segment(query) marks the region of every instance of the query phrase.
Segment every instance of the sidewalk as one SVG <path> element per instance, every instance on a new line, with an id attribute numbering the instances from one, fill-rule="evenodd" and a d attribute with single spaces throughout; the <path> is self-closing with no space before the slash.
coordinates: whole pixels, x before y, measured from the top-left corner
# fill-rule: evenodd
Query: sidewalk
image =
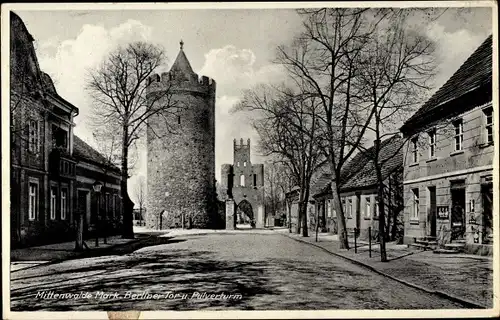
<path id="1" fill-rule="evenodd" d="M 66 242 L 47 245 L 34 247 L 23 248 L 11 250 L 11 271 L 19 270 L 41 264 L 91 256 L 104 253 L 118 247 L 135 243 L 147 238 L 147 236 L 137 236 L 137 234 L 135 239 L 122 239 L 121 236 L 114 236 L 107 238 L 107 244 L 103 244 L 103 238 L 99 238 L 99 246 L 96 248 L 94 239 L 89 239 L 85 241 L 88 247 L 81 252 L 74 251 L 75 247 L 75 241 Z"/>
<path id="2" fill-rule="evenodd" d="M 273 230 L 269 228 L 252 228 L 246 225 L 237 225 L 237 229 L 232 230 L 220 229 L 199 229 L 195 228 L 189 229 L 176 228 L 159 230 L 153 229 L 149 229 L 144 226 L 134 226 L 134 231 L 136 234 L 138 233 L 154 235 L 158 235 L 161 237 L 168 237 L 187 236 L 194 235 L 217 234 L 237 234 L 241 233 L 264 234 L 272 234 Z"/>
<path id="3" fill-rule="evenodd" d="M 350 238 L 350 250 L 339 250 L 338 245 L 338 239 L 336 235 L 322 233 L 318 234 L 318 242 L 315 242 L 315 233 L 310 233 L 306 239 L 300 235 L 283 230 L 277 232 L 293 239 L 314 245 L 334 254 L 345 258 L 369 268 L 376 272 L 412 286 L 465 302 L 473 307 L 475 305 L 489 308 L 493 308 L 493 262 L 492 257 L 479 256 L 466 254 L 455 254 L 441 255 L 435 254 L 431 251 L 421 251 L 408 248 L 406 244 L 400 245 L 393 243 L 386 243 L 388 262 L 380 262 L 379 245 L 372 245 L 372 258 L 369 257 L 368 243 L 361 241 L 357 246 L 357 253 L 355 253 L 353 242 Z"/>

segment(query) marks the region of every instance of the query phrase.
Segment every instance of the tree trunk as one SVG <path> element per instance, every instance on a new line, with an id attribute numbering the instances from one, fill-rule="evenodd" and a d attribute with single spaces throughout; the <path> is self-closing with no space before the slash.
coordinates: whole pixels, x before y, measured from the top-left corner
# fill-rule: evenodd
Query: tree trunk
<path id="1" fill-rule="evenodd" d="M 82 251 L 83 249 L 83 233 L 84 219 L 83 214 L 80 209 L 79 211 L 78 209 L 77 216 L 77 230 L 75 247 L 75 251 Z"/>
<path id="2" fill-rule="evenodd" d="M 292 233 L 292 229 L 291 216 L 291 203 L 285 199 L 287 208 L 288 210 L 288 223 L 289 233 Z"/>
<path id="3" fill-rule="evenodd" d="M 385 202 L 383 194 L 384 188 L 382 179 L 382 175 L 378 167 L 377 169 L 378 185 L 379 211 L 379 241 L 381 260 L 383 262 L 387 262 L 386 246 L 385 243 L 386 242 L 385 235 Z"/>
<path id="4" fill-rule="evenodd" d="M 338 186 L 335 179 L 332 179 L 331 186 L 333 200 L 333 204 L 336 212 L 337 212 L 338 233 L 339 249 L 349 249 L 349 245 L 348 241 L 347 230 L 345 219 L 345 213 L 343 212 L 343 208 L 341 204 L 340 194 L 338 188 Z"/>
<path id="5" fill-rule="evenodd" d="M 309 196 L 309 181 L 306 182 L 306 183 L 304 194 L 303 193 L 301 204 L 302 202 L 302 210 L 303 218 L 302 233 L 303 237 L 308 237 L 308 217 L 307 213 Z"/>
<path id="6" fill-rule="evenodd" d="M 302 217 L 300 205 L 300 203 L 299 201 L 298 207 L 297 218 L 296 233 L 299 234 L 300 234 L 302 221 Z"/>
<path id="7" fill-rule="evenodd" d="M 304 237 L 308 237 L 308 232 L 307 213 L 307 202 L 305 201 L 301 203 L 302 211 L 302 217 L 303 221 L 302 226 L 302 236 Z"/>
<path id="8" fill-rule="evenodd" d="M 139 209 L 139 223 L 141 227 L 142 225 L 142 204 L 140 204 Z"/>
<path id="9" fill-rule="evenodd" d="M 124 125 L 123 130 L 122 153 L 121 183 L 122 207 L 123 220 L 122 229 L 122 238 L 129 239 L 134 239 L 133 224 L 133 202 L 130 200 L 127 189 L 128 185 L 128 127 Z"/>
<path id="10" fill-rule="evenodd" d="M 388 201 L 386 204 L 384 200 L 384 206 L 387 207 L 387 222 L 385 226 L 385 237 L 386 241 L 392 241 L 392 239 L 390 231 L 392 230 L 391 223 L 393 223 L 392 218 L 391 209 L 391 205 L 390 196 L 388 197 Z"/>
<path id="11" fill-rule="evenodd" d="M 316 205 L 316 217 L 315 234 L 315 241 L 318 242 L 319 222 L 318 224 L 320 213 L 319 207 L 320 206 Z"/>

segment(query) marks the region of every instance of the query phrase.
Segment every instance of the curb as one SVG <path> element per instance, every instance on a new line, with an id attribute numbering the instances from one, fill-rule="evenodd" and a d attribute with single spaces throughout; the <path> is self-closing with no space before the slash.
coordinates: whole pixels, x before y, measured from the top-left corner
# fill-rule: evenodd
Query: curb
<path id="1" fill-rule="evenodd" d="M 165 233 L 167 234 L 162 235 L 162 237 L 170 237 L 174 238 L 177 237 L 190 236 L 209 235 L 242 234 L 248 233 L 249 234 L 274 234 L 273 230 L 265 229 L 249 229 L 247 230 L 255 230 L 257 231 L 248 232 L 246 231 L 247 229 L 219 229 L 222 231 L 213 232 L 201 231 L 199 233 L 195 233 L 173 234 Z M 262 231 L 268 231 L 266 232 L 260 232 Z"/>
<path id="2" fill-rule="evenodd" d="M 9 273 L 14 273 L 20 271 L 22 271 L 48 265 L 56 264 L 61 262 L 73 260 L 92 257 L 92 251 L 96 251 L 100 253 L 105 253 L 114 249 L 122 247 L 128 245 L 133 245 L 138 243 L 149 239 L 154 236 L 150 236 L 142 238 L 136 239 L 132 241 L 125 243 L 118 244 L 105 248 L 101 248 L 96 250 L 94 249 L 86 251 L 82 251 L 81 253 L 76 255 L 69 258 L 61 258 L 48 261 L 44 263 L 36 264 L 36 265 L 11 271 Z M 10 263 L 15 262 L 21 262 L 24 260 L 19 260 L 15 261 L 10 261 Z"/>
<path id="3" fill-rule="evenodd" d="M 426 288 L 412 283 L 392 276 L 377 269 L 369 265 L 351 258 L 347 257 L 343 255 L 329 250 L 325 248 L 310 242 L 297 238 L 292 237 L 287 234 L 281 234 L 284 236 L 299 242 L 303 243 L 319 248 L 326 252 L 344 259 L 349 261 L 355 264 L 363 267 L 378 274 L 398 282 L 405 285 L 428 293 L 437 295 L 445 298 L 465 305 L 469 308 L 482 309 L 488 309 L 488 307 L 479 304 L 466 299 L 457 297 L 455 296 L 441 291 L 428 289 Z"/>

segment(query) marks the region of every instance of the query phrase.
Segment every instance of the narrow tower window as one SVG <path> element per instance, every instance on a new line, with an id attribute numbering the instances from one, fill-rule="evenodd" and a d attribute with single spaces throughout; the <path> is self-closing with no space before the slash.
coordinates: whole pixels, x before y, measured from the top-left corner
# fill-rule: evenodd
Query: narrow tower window
<path id="1" fill-rule="evenodd" d="M 181 118 L 179 115 L 177 119 L 179 125 L 180 123 L 181 125 Z"/>
<path id="2" fill-rule="evenodd" d="M 257 175 L 255 174 L 253 174 L 253 183 L 254 187 L 257 186 Z"/>
<path id="3" fill-rule="evenodd" d="M 245 177 L 242 173 L 240 176 L 240 186 L 244 187 L 245 185 Z"/>

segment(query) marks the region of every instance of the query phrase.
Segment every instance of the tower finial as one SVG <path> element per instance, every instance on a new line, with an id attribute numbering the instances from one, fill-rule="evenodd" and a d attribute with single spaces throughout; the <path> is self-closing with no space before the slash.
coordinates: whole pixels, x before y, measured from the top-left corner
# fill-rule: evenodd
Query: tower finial
<path id="1" fill-rule="evenodd" d="M 182 51 L 184 43 L 182 39 L 180 41 L 180 48 Z"/>

